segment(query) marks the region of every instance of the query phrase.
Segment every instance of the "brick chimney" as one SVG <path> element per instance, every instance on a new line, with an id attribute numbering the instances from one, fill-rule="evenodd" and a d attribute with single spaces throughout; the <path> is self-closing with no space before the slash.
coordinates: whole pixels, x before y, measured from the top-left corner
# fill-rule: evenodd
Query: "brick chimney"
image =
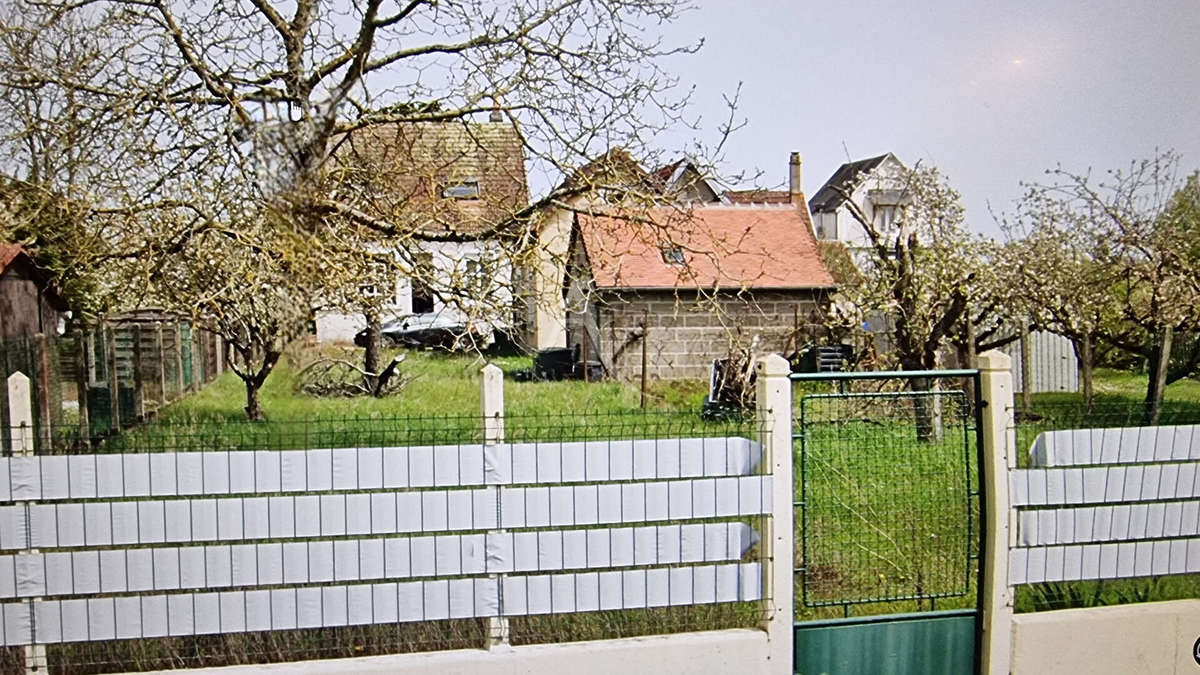
<path id="1" fill-rule="evenodd" d="M 790 154 L 789 167 L 789 191 L 792 204 L 798 206 L 804 203 L 804 199 L 802 181 L 802 160 L 799 152 L 793 152 Z"/>

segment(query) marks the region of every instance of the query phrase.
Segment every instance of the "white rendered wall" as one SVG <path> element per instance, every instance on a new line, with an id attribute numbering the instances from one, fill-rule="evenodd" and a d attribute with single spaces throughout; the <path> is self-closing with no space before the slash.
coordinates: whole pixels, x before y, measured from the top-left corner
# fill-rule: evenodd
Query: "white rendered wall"
<path id="1" fill-rule="evenodd" d="M 1074 609 L 1018 614 L 1013 617 L 1013 637 L 1011 671 L 1014 675 L 1042 675 L 1086 673 L 1090 675 L 1146 673 L 1163 674 L 1189 674 L 1200 672 L 1200 667 L 1193 658 L 1192 649 L 1200 634 L 1200 600 L 1180 600 L 1083 609 Z"/>
<path id="2" fill-rule="evenodd" d="M 487 303 L 487 309 L 506 308 L 512 305 L 511 278 L 511 264 L 497 243 L 488 241 L 434 242 L 425 244 L 423 248 L 432 255 L 432 262 L 437 274 L 438 285 L 448 289 L 455 280 L 464 278 L 467 261 L 487 259 L 495 265 L 491 275 L 494 284 L 491 297 Z M 316 321 L 317 342 L 350 342 L 358 332 L 366 328 L 365 319 L 361 314 L 334 312 L 317 312 Z M 384 305 L 383 321 L 412 313 L 412 288 L 409 278 L 399 278 L 395 283 L 393 301 Z M 511 324 L 510 313 L 489 311 L 485 317 L 494 327 L 508 328 Z M 434 297 L 434 312 L 447 312 L 455 318 L 465 317 L 465 313 L 454 307 L 447 307 L 439 298 Z M 462 305 L 471 307 L 473 298 L 463 298 Z"/>

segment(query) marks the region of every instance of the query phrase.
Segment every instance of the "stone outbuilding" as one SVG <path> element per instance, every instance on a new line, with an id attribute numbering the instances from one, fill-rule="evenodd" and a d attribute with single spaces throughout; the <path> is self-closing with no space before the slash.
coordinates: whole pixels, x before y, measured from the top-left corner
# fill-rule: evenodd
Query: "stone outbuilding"
<path id="1" fill-rule="evenodd" d="M 627 379 L 641 375 L 642 345 L 645 341 L 648 376 L 659 379 L 705 378 L 713 360 L 739 349 L 792 353 L 817 336 L 835 281 L 821 261 L 805 209 L 787 205 L 664 207 L 633 213 L 617 211 L 576 214 L 566 281 L 566 345 L 601 365 L 608 375 Z"/>

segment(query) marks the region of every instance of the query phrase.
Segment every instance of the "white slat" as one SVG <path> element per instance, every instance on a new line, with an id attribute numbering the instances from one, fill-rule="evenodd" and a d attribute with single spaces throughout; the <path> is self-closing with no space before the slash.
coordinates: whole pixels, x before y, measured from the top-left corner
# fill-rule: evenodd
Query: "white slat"
<path id="1" fill-rule="evenodd" d="M 1019 510 L 1017 544 L 1024 546 L 1039 546 L 1063 544 L 1200 536 L 1200 501 L 1190 500 L 1141 504 L 1104 505 L 1057 509 Z"/>
<path id="2" fill-rule="evenodd" d="M 617 484 L 505 488 L 501 490 L 502 524 L 497 525 L 496 491 L 488 489 L 436 490 L 339 494 L 35 504 L 27 506 L 0 507 L 0 549 L 53 548 L 374 535 L 645 522 L 757 515 L 770 512 L 770 476 L 751 476 Z M 24 507 L 29 509 L 30 541 L 24 536 Z"/>
<path id="3" fill-rule="evenodd" d="M 757 534 L 745 523 L 731 522 L 622 528 L 609 528 L 369 539 L 60 552 L 0 556 L 0 598 L 31 597 L 266 586 L 503 573 L 737 561 L 757 540 Z"/>
<path id="4" fill-rule="evenodd" d="M 218 592 L 33 601 L 32 622 L 28 602 L 3 603 L 3 646 L 209 634 L 497 616 L 501 614 L 497 580 L 490 577 L 460 579 Z M 749 563 L 547 575 L 504 577 L 504 616 L 759 600 L 762 596 L 760 564 Z"/>
<path id="5" fill-rule="evenodd" d="M 1010 584 L 1028 584 L 1052 581 L 1070 581 L 1127 578 L 1200 572 L 1200 538 L 1181 539 L 1013 548 L 1010 552 Z"/>
<path id="6" fill-rule="evenodd" d="M 751 475 L 761 458 L 761 445 L 745 438 L 714 438 L 594 441 L 485 445 L 461 445 L 271 451 L 247 451 L 115 454 L 6 458 L 0 461 L 0 501 L 32 501 L 252 494 L 266 494 L 520 484 L 537 484 Z"/>
<path id="7" fill-rule="evenodd" d="M 1041 467 L 1146 463 L 1172 461 L 1200 460 L 1200 425 L 1180 425 L 1176 426 L 1138 427 L 1050 431 L 1038 434 L 1031 448 L 1031 466 Z"/>
<path id="8" fill-rule="evenodd" d="M 1010 493 L 1013 506 L 1048 506 L 1072 504 L 1095 504 L 1200 498 L 1200 462 L 1185 463 L 1141 464 L 1079 468 L 1019 469 L 1010 472 Z"/>

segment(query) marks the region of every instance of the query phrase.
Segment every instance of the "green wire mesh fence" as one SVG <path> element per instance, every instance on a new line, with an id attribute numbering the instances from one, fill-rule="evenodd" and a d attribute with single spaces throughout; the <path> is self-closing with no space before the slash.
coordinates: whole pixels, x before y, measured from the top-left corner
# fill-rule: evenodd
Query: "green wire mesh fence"
<path id="1" fill-rule="evenodd" d="M 970 378 L 957 377 L 915 383 L 901 379 L 828 383 L 822 388 L 806 383 L 807 392 L 796 390 L 798 542 L 798 617 L 807 618 L 830 616 L 821 609 L 838 608 L 847 616 L 853 606 L 872 606 L 861 611 L 875 614 L 970 605 L 978 568 L 978 531 L 977 426 Z M 960 599 L 938 605 L 939 599 Z"/>

